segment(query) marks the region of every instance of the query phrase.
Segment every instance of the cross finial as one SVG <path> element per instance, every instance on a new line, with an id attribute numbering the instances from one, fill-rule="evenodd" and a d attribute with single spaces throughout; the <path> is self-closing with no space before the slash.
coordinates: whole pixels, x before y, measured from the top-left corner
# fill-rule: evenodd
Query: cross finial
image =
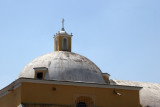
<path id="1" fill-rule="evenodd" d="M 62 28 L 64 28 L 64 17 L 62 20 Z"/>

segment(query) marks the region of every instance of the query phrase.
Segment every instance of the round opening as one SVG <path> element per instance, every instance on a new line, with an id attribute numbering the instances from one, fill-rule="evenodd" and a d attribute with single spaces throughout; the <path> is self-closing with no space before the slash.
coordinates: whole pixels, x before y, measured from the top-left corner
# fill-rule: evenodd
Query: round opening
<path id="1" fill-rule="evenodd" d="M 87 103 L 82 102 L 78 102 L 80 103 L 77 103 L 76 107 L 87 107 L 86 104 Z"/>

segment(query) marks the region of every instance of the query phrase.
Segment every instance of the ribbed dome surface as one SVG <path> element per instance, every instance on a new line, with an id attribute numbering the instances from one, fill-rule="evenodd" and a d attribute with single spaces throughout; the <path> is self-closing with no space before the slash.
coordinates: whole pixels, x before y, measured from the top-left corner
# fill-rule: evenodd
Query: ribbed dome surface
<path id="1" fill-rule="evenodd" d="M 46 80 L 50 80 L 69 81 L 82 82 L 101 83 L 105 83 L 101 73 L 101 70 L 91 61 L 83 56 L 80 55 L 75 53 L 70 52 L 58 51 L 60 52 L 55 52 L 47 54 L 44 55 L 37 58 L 31 62 L 27 65 L 25 67 L 21 73 L 20 73 L 19 77 L 34 78 L 35 72 L 33 68 L 40 67 L 46 67 L 48 68 L 48 72 L 46 72 L 45 78 Z"/>

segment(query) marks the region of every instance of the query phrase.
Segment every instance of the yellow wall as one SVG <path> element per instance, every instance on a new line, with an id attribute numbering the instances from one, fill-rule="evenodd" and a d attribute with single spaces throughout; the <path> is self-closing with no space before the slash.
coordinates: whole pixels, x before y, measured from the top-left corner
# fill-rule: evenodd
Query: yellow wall
<path id="1" fill-rule="evenodd" d="M 21 102 L 21 87 L 18 87 L 18 88 L 12 91 L 9 91 L 11 92 L 6 95 L 0 98 L 0 107 L 17 107 Z"/>
<path id="2" fill-rule="evenodd" d="M 129 90 L 117 89 L 115 90 L 123 95 L 119 96 L 115 94 L 113 94 L 113 90 L 115 89 L 107 88 L 109 89 L 105 88 L 85 87 L 80 86 L 62 85 L 45 84 L 33 83 L 23 83 L 22 86 L 22 99 L 21 99 L 23 103 L 38 104 L 55 104 L 70 105 L 74 105 L 75 103 L 76 98 L 77 98 L 80 96 L 87 96 L 91 98 L 96 106 L 109 107 L 141 107 L 139 101 L 139 91 L 137 90 Z M 55 88 L 56 88 L 56 90 L 52 89 Z"/>
<path id="3" fill-rule="evenodd" d="M 55 43 L 56 45 L 55 38 L 58 38 L 58 50 L 57 51 L 62 51 L 62 41 L 63 37 L 67 37 L 68 39 L 68 51 L 71 52 L 71 36 L 63 36 L 59 35 L 61 36 L 55 36 L 54 39 L 54 51 L 56 51 L 56 48 L 55 45 L 56 47 Z"/>
<path id="4" fill-rule="evenodd" d="M 113 90 L 115 90 L 110 88 L 86 87 L 81 86 L 63 85 L 45 84 L 35 83 L 31 83 L 23 82 L 21 86 L 16 89 L 8 94 L 0 98 L 0 107 L 16 107 L 21 103 L 32 104 L 49 104 L 68 105 L 75 105 L 78 98 L 82 96 L 83 97 L 87 97 L 92 99 L 94 105 L 102 107 L 141 107 L 139 100 L 139 91 L 137 90 L 132 90 L 116 89 L 116 92 L 118 92 L 122 94 L 123 95 L 119 96 L 113 93 Z M 46 106 L 49 107 L 55 107 L 53 106 Z M 36 107 L 34 106 L 28 106 L 31 107 Z M 37 107 L 41 107 L 40 106 L 36 106 Z M 55 89 L 56 87 L 56 91 Z"/>

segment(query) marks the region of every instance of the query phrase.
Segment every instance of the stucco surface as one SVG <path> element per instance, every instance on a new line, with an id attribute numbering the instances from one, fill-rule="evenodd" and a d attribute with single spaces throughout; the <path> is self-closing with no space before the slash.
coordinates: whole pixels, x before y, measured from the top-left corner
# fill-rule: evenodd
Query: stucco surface
<path id="1" fill-rule="evenodd" d="M 44 55 L 37 58 L 24 67 L 24 68 L 20 74 L 19 77 L 34 78 L 35 72 L 33 68 L 40 67 L 47 67 L 48 69 L 47 73 L 46 71 L 45 79 L 47 80 L 51 80 L 68 81 L 78 81 L 96 83 L 105 83 L 103 79 L 101 70 L 91 61 L 85 57 L 75 53 L 62 51 L 57 51 L 59 52 L 54 52 L 47 54 Z"/>
<path id="2" fill-rule="evenodd" d="M 142 82 L 129 81 L 123 80 L 111 80 L 112 85 L 113 84 L 120 85 L 135 86 L 143 87 L 140 91 L 140 102 L 143 106 L 144 107 L 160 107 L 160 84 L 156 83 Z"/>

